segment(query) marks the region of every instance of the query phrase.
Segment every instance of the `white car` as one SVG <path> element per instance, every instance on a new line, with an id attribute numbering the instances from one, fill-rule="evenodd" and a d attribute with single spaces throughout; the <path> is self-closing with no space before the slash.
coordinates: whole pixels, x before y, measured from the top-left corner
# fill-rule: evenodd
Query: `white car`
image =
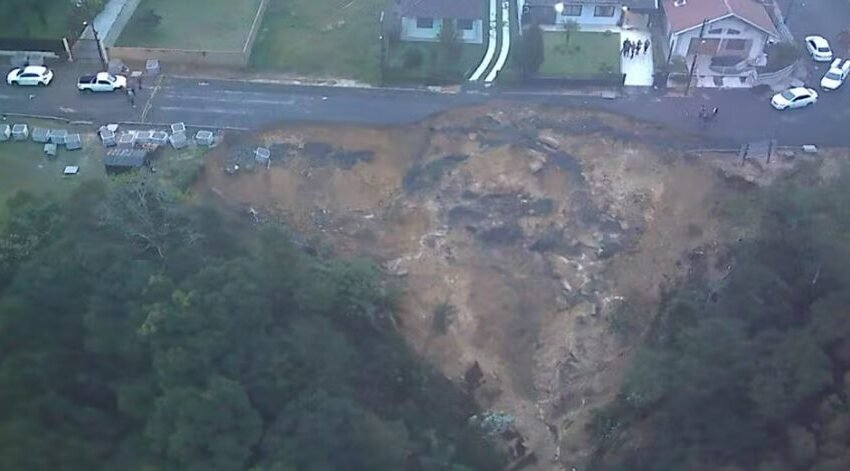
<path id="1" fill-rule="evenodd" d="M 784 91 L 774 96 L 771 101 L 771 105 L 777 110 L 781 110 L 799 108 L 807 106 L 816 103 L 818 98 L 817 92 L 811 88 L 803 87 L 795 87 Z"/>
<path id="2" fill-rule="evenodd" d="M 126 77 L 119 75 L 113 75 L 106 72 L 101 72 L 94 75 L 84 76 L 79 79 L 77 87 L 79 91 L 106 92 L 112 92 L 117 90 L 126 88 L 127 84 L 127 80 Z"/>
<path id="3" fill-rule="evenodd" d="M 805 38 L 806 47 L 815 62 L 828 62 L 833 60 L 833 53 L 827 40 L 820 36 L 812 35 Z"/>
<path id="4" fill-rule="evenodd" d="M 850 60 L 844 60 L 837 58 L 832 63 L 828 71 L 822 79 L 821 82 L 821 87 L 826 90 L 835 90 L 841 86 L 850 72 Z"/>
<path id="5" fill-rule="evenodd" d="M 39 85 L 44 86 L 48 85 L 52 80 L 54 76 L 53 71 L 43 66 L 25 66 L 27 67 L 16 68 L 9 72 L 7 76 L 7 84 L 12 85 L 31 86 L 35 86 Z"/>

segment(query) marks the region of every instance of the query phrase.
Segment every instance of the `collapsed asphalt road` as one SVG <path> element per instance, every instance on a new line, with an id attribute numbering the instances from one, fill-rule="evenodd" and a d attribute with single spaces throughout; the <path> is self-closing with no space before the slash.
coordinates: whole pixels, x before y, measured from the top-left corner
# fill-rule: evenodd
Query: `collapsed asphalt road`
<path id="1" fill-rule="evenodd" d="M 57 67 L 57 80 L 47 88 L 0 86 L 0 112 L 52 116 L 97 123 L 116 122 L 141 122 L 163 124 L 182 121 L 191 126 L 218 128 L 260 129 L 277 123 L 296 122 L 378 125 L 406 124 L 454 108 L 478 104 L 494 99 L 517 103 L 601 109 L 656 123 L 683 132 L 702 135 L 719 144 L 730 145 L 765 139 L 775 139 L 782 145 L 815 144 L 825 146 L 850 145 L 850 133 L 846 132 L 846 124 L 850 118 L 850 85 L 836 92 L 821 92 L 821 101 L 808 109 L 777 112 L 769 106 L 769 94 L 758 94 L 750 90 L 697 90 L 689 97 L 665 97 L 649 91 L 627 93 L 624 97 L 611 100 L 598 97 L 570 96 L 542 92 L 538 90 L 449 94 L 418 90 L 376 89 L 286 85 L 240 81 L 185 78 L 163 76 L 160 80 L 146 82 L 136 98 L 136 108 L 131 107 L 125 94 L 81 94 L 74 88 L 79 65 Z M 696 116 L 701 105 L 720 108 L 720 113 L 714 121 L 704 125 Z"/>

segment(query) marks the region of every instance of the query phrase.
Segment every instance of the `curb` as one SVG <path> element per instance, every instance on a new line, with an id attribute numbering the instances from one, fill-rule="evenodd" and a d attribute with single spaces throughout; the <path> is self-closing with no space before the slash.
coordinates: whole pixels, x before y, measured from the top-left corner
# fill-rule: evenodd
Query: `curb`
<path id="1" fill-rule="evenodd" d="M 175 74 L 162 74 L 167 77 L 182 80 L 193 80 L 201 82 L 210 81 L 217 81 L 260 84 L 294 86 L 299 87 L 332 88 L 357 90 L 372 91 L 385 91 L 408 92 L 452 94 L 457 94 L 458 92 L 450 90 L 446 90 L 442 87 L 386 87 L 369 85 L 357 82 L 339 84 L 341 83 L 313 81 L 294 79 L 238 78 L 202 76 Z"/>

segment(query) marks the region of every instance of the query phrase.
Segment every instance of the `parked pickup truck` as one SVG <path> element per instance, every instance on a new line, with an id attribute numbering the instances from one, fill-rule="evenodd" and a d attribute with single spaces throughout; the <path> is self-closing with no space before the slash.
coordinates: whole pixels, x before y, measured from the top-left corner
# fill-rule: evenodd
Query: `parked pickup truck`
<path id="1" fill-rule="evenodd" d="M 104 92 L 111 92 L 117 90 L 126 88 L 127 81 L 126 77 L 119 75 L 113 75 L 106 72 L 101 72 L 94 75 L 83 76 L 79 80 L 77 86 L 79 91 Z"/>

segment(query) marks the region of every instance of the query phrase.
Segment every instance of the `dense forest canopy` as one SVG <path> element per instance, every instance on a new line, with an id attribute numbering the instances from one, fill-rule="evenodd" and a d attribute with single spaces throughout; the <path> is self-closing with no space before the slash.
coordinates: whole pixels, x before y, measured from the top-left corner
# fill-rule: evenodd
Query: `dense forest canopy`
<path id="1" fill-rule="evenodd" d="M 698 277 L 674 290 L 657 314 L 645 346 L 641 349 L 616 402 L 598 411 L 590 428 L 600 448 L 593 469 L 614 470 L 748 470 L 771 471 L 795 470 L 840 471 L 850 466 L 850 259 L 850 173 L 845 169 L 843 176 L 821 186 L 815 177 L 760 191 L 756 197 L 737 208 L 758 222 L 756 233 L 733 248 L 728 275 L 714 282 Z"/>
<path id="2" fill-rule="evenodd" d="M 370 263 L 319 259 L 298 249 L 280 228 L 271 227 L 236 236 L 233 222 L 214 210 L 187 206 L 151 177 L 85 185 L 64 201 L 21 193 L 9 202 L 10 213 L 0 233 L 0 419 L 0 469 L 9 470 L 317 470 L 498 470 L 501 457 L 466 423 L 474 404 L 448 381 L 415 361 L 392 326 L 393 290 Z"/>

